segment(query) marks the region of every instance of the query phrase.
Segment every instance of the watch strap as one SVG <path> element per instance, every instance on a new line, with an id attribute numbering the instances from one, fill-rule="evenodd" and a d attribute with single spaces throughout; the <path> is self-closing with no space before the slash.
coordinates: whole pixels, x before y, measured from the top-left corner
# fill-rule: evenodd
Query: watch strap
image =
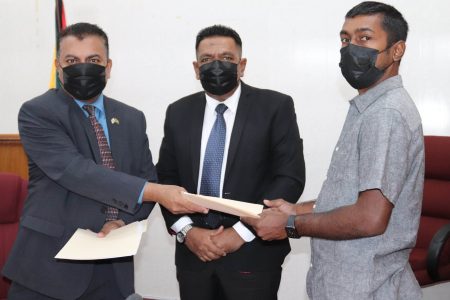
<path id="1" fill-rule="evenodd" d="M 290 215 L 288 218 L 288 220 L 285 229 L 288 238 L 300 239 L 299 238 L 301 237 L 297 231 L 296 227 L 295 226 L 295 220 L 297 216 L 295 215 Z"/>

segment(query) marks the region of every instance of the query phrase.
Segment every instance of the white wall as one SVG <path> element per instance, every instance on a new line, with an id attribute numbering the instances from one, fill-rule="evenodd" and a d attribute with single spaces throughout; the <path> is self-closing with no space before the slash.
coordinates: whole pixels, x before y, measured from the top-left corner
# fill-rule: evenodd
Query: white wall
<path id="1" fill-rule="evenodd" d="M 338 67 L 340 43 L 339 32 L 346 12 L 360 1 L 348 0 L 333 1 L 263 0 L 230 0 L 226 2 L 173 0 L 169 1 L 65 0 L 67 21 L 71 23 L 85 21 L 99 24 L 109 35 L 113 64 L 112 77 L 104 93 L 145 111 L 147 117 L 150 146 L 156 161 L 163 132 L 164 113 L 168 104 L 183 96 L 202 89 L 195 79 L 191 62 L 195 59 L 194 44 L 196 33 L 204 27 L 214 24 L 225 24 L 237 30 L 242 37 L 244 56 L 248 58 L 245 81 L 254 86 L 272 89 L 291 95 L 295 101 L 299 126 L 304 142 L 308 182 L 302 200 L 314 198 L 319 190 L 348 107 L 348 101 L 355 93 L 342 78 Z M 23 102 L 44 92 L 48 87 L 54 44 L 54 0 L 0 0 L 0 99 L 0 133 L 17 133 L 17 111 Z M 445 0 L 419 1 L 396 0 L 390 2 L 402 12 L 410 25 L 407 51 L 401 69 L 405 85 L 415 101 L 422 115 L 425 134 L 450 135 L 450 100 L 449 79 L 450 55 L 450 2 Z M 166 234 L 159 208 L 150 217 L 150 227 L 136 260 L 136 290 L 143 295 L 175 300 L 178 295 L 173 263 L 174 241 Z M 293 251 L 284 264 L 285 270 L 279 294 L 280 299 L 307 299 L 305 291 L 305 277 L 309 262 L 309 240 L 292 241 Z"/>

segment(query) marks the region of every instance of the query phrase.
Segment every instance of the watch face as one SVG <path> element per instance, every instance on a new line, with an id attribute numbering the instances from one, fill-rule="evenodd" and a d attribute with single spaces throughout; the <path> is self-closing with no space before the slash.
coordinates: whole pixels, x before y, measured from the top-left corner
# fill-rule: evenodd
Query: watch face
<path id="1" fill-rule="evenodd" d="M 178 232 L 176 236 L 176 238 L 179 243 L 183 243 L 185 238 L 184 234 L 182 232 Z"/>
<path id="2" fill-rule="evenodd" d="M 300 238 L 300 237 L 297 232 L 295 228 L 290 228 L 286 227 L 286 233 L 288 238 Z"/>

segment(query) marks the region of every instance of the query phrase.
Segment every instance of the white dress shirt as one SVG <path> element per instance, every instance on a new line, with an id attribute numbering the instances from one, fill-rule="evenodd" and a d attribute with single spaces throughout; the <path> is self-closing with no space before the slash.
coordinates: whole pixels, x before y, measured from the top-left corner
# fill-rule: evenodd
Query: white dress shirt
<path id="1" fill-rule="evenodd" d="M 206 148 L 210 133 L 216 120 L 217 114 L 215 110 L 218 104 L 224 103 L 228 108 L 223 114 L 226 125 L 226 135 L 224 152 L 222 164 L 220 186 L 220 195 L 223 195 L 223 187 L 228 155 L 228 151 L 238 105 L 241 92 L 241 86 L 240 83 L 235 92 L 229 98 L 222 102 L 212 98 L 205 93 L 206 99 L 206 104 L 203 123 L 201 145 L 200 161 L 197 193 L 200 193 L 200 188 L 203 168 L 203 164 Z M 247 242 L 252 241 L 255 237 L 252 232 L 239 221 L 233 225 L 233 227 L 243 240 Z M 190 217 L 186 216 L 183 216 L 170 227 L 175 232 L 179 232 L 185 225 L 193 223 Z"/>

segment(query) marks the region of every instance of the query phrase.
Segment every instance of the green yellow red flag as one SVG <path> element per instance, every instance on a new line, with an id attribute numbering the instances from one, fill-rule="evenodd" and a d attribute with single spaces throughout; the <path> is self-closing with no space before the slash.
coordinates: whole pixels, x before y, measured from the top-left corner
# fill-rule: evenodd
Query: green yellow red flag
<path id="1" fill-rule="evenodd" d="M 56 67 L 54 63 L 53 62 L 55 61 L 57 53 L 59 47 L 58 40 L 58 36 L 62 29 L 63 30 L 66 26 L 65 12 L 64 7 L 63 0 L 55 0 L 55 46 L 53 56 L 52 69 L 50 79 L 49 88 L 58 88 L 59 84 Z"/>

